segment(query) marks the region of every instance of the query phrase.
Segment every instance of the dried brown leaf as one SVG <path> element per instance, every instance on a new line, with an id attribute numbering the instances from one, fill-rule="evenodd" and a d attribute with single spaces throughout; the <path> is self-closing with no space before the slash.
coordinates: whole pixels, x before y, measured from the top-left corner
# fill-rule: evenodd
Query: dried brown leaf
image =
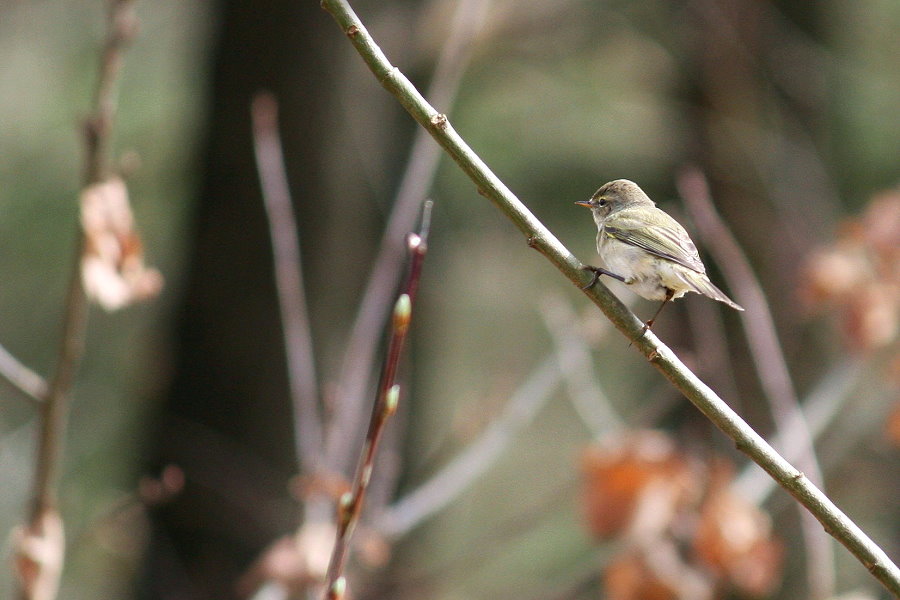
<path id="1" fill-rule="evenodd" d="M 783 550 L 781 544 L 773 537 L 771 519 L 756 506 L 733 493 L 729 485 L 729 478 L 714 476 L 713 484 L 700 510 L 700 518 L 693 540 L 693 550 L 699 561 L 726 583 L 744 594 L 754 597 L 764 597 L 776 588 L 781 579 Z"/>
<path id="2" fill-rule="evenodd" d="M 145 266 L 142 243 L 134 227 L 134 221 L 125 184 L 121 179 L 114 178 L 86 187 L 82 192 L 80 200 L 82 225 L 85 238 L 85 247 L 81 262 L 82 280 L 87 296 L 108 310 L 116 310 L 128 305 L 157 295 L 161 289 L 163 281 L 159 272 Z"/>
<path id="3" fill-rule="evenodd" d="M 19 526 L 12 533 L 15 550 L 15 571 L 20 583 L 24 598 L 31 600 L 55 600 L 57 593 L 64 560 L 65 543 L 63 521 L 56 510 L 48 509 L 36 519 L 37 527 Z"/>
<path id="4" fill-rule="evenodd" d="M 697 488 L 695 477 L 686 458 L 676 450 L 674 443 L 665 434 L 655 431 L 640 431 L 593 446 L 585 451 L 582 458 L 582 473 L 584 484 L 582 497 L 584 510 L 591 532 L 599 538 L 620 534 L 643 538 L 652 537 L 670 526 L 680 508 Z"/>

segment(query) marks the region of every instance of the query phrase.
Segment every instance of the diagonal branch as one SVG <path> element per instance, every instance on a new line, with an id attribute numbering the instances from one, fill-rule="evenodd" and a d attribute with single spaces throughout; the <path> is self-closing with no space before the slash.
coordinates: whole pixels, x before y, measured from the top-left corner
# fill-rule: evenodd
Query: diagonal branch
<path id="1" fill-rule="evenodd" d="M 363 415 L 362 404 L 374 370 L 375 356 L 384 319 L 389 309 L 391 298 L 402 272 L 404 250 L 401 241 L 404 233 L 413 229 L 422 198 L 428 195 L 440 157 L 440 151 L 430 141 L 426 132 L 419 130 L 414 139 L 408 163 L 397 193 L 397 197 L 383 236 L 346 348 L 339 378 L 339 392 L 333 420 L 326 439 L 325 453 L 326 467 L 340 473 L 349 467 L 354 446 L 346 441 L 356 437 L 357 430 L 361 429 Z M 428 95 L 436 105 L 447 107 L 451 105 L 474 46 L 472 39 L 478 31 L 489 3 L 485 0 L 459 0 L 447 40 L 440 53 Z"/>
<path id="2" fill-rule="evenodd" d="M 42 410 L 32 518 L 36 519 L 44 510 L 55 508 L 59 475 L 60 452 L 63 444 L 68 407 L 68 397 L 83 350 L 83 340 L 87 322 L 87 301 L 80 275 L 80 260 L 84 239 L 79 226 L 77 244 L 78 250 L 68 290 L 62 335 L 55 375 L 49 384 Z M 87 152 L 85 171 L 85 185 L 100 182 L 109 170 L 109 150 L 112 127 L 115 115 L 115 88 L 122 61 L 121 52 L 134 33 L 135 26 L 131 0 L 116 0 L 111 3 L 109 18 L 109 33 L 103 53 L 95 102 L 95 111 L 88 120 L 85 129 Z"/>
<path id="3" fill-rule="evenodd" d="M 38 402 L 42 402 L 47 392 L 47 383 L 43 378 L 16 359 L 5 347 L 0 346 L 0 376 L 30 399 Z"/>
<path id="4" fill-rule="evenodd" d="M 296 460 L 304 473 L 311 475 L 320 465 L 319 455 L 323 437 L 321 418 L 318 411 L 318 399 L 313 348 L 305 296 L 297 225 L 284 166 L 284 160 L 278 128 L 278 105 L 274 97 L 266 93 L 260 93 L 254 98 L 251 108 L 255 153 L 262 194 L 268 219 L 273 249 L 276 285 L 283 328 L 286 359 L 293 411 Z"/>
<path id="5" fill-rule="evenodd" d="M 679 191 L 707 247 L 713 253 L 738 301 L 748 310 L 741 316 L 754 364 L 777 429 L 801 445 L 802 450 L 794 460 L 816 485 L 822 485 L 824 479 L 815 454 L 814 443 L 797 396 L 777 334 L 767 299 L 744 253 L 718 214 L 713 204 L 705 176 L 699 170 L 688 168 L 678 178 Z M 811 599 L 825 599 L 833 594 L 835 579 L 833 550 L 827 538 L 809 512 L 800 512 L 801 532 L 806 545 L 808 583 Z M 785 448 L 774 444 L 782 453 Z"/>
<path id="6" fill-rule="evenodd" d="M 816 516 L 828 532 L 849 549 L 866 568 L 893 593 L 900 595 L 900 570 L 877 545 L 801 472 L 782 457 L 684 364 L 679 358 L 650 331 L 644 333 L 642 322 L 633 314 L 603 285 L 599 284 L 584 292 L 649 361 L 655 367 L 723 432 L 734 440 L 738 449 L 755 461 Z M 538 250 L 571 281 L 580 288 L 590 280 L 582 264 L 525 206 L 487 166 L 454 130 L 446 116 L 437 112 L 400 71 L 391 64 L 345 0 L 323 0 L 322 5 L 334 18 L 376 77 L 422 127 L 426 129 L 476 185 L 481 193 L 492 201 L 525 235 L 530 246 Z"/>
<path id="7" fill-rule="evenodd" d="M 601 439 L 609 435 L 622 432 L 625 428 L 625 423 L 616 411 L 595 376 L 593 362 L 588 344 L 578 332 L 579 321 L 578 316 L 561 294 L 550 295 L 544 300 L 541 312 L 546 329 L 552 338 L 570 401 L 578 414 L 596 439 Z"/>
<path id="8" fill-rule="evenodd" d="M 443 509 L 464 492 L 482 475 L 495 464 L 496 460 L 509 445 L 513 437 L 532 421 L 533 417 L 552 395 L 561 381 L 561 374 L 556 355 L 549 355 L 533 372 L 511 397 L 500 416 L 494 420 L 478 439 L 469 445 L 428 480 L 397 501 L 376 518 L 375 528 L 381 533 L 393 539 L 403 536 L 424 520 Z"/>

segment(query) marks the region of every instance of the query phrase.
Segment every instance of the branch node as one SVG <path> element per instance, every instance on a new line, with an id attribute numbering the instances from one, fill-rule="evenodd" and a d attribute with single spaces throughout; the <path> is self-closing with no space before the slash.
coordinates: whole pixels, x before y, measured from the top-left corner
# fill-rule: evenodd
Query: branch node
<path id="1" fill-rule="evenodd" d="M 526 241 L 527 245 L 531 248 L 536 248 L 538 241 L 538 240 L 537 236 L 533 235 L 529 235 Z"/>
<path id="2" fill-rule="evenodd" d="M 446 129 L 448 125 L 448 120 L 445 114 L 438 113 L 431 116 L 430 123 L 437 129 L 442 131 Z"/>
<path id="3" fill-rule="evenodd" d="M 349 38 L 353 39 L 358 35 L 360 30 L 358 26 L 356 25 L 350 25 L 346 30 L 346 34 Z"/>

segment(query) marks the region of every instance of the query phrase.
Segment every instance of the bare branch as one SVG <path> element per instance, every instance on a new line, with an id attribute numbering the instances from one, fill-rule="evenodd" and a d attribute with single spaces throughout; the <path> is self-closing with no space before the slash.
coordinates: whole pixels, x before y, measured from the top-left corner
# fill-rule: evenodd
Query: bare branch
<path id="1" fill-rule="evenodd" d="M 553 340 L 559 366 L 564 378 L 569 398 L 581 419 L 597 439 L 624 430 L 625 424 L 616 412 L 593 372 L 593 363 L 588 345 L 577 331 L 578 319 L 576 314 L 561 295 L 552 295 L 544 301 L 541 312 L 545 323 L 545 327 Z"/>
<path id="2" fill-rule="evenodd" d="M 649 361 L 657 369 L 721 430 L 735 441 L 737 448 L 754 460 L 818 518 L 828 532 L 848 548 L 867 569 L 893 593 L 900 595 L 900 570 L 878 546 L 802 473 L 783 458 L 718 396 L 678 359 L 676 355 L 650 331 L 644 332 L 643 323 L 622 304 L 601 282 L 584 292 Z M 375 76 L 421 126 L 425 128 L 473 181 L 483 195 L 489 198 L 524 234 L 530 246 L 538 250 L 576 286 L 582 287 L 590 280 L 581 263 L 525 206 L 487 166 L 454 130 L 446 116 L 437 112 L 399 70 L 391 64 L 345 0 L 323 0 L 322 6 L 330 12 Z"/>
<path id="3" fill-rule="evenodd" d="M 492 466 L 503 451 L 508 448 L 512 438 L 529 424 L 559 385 L 561 377 L 557 356 L 551 355 L 540 364 L 510 398 L 501 415 L 472 443 L 428 480 L 400 499 L 375 519 L 375 528 L 383 534 L 392 538 L 401 537 L 424 520 L 446 507 Z"/>
<path id="4" fill-rule="evenodd" d="M 343 573 L 349 552 L 352 535 L 360 516 L 373 471 L 375 454 L 387 421 L 396 411 L 400 393 L 400 386 L 394 382 L 405 340 L 408 332 L 424 259 L 426 253 L 432 203 L 426 200 L 422 214 L 422 225 L 418 234 L 408 234 L 407 245 L 412 258 L 404 289 L 395 303 L 391 325 L 391 332 L 377 397 L 373 407 L 368 430 L 351 491 L 344 494 L 339 500 L 337 532 L 325 582 L 323 598 L 330 600 L 343 600 L 346 590 L 346 583 Z"/>
<path id="5" fill-rule="evenodd" d="M 823 485 L 823 476 L 815 454 L 814 444 L 790 376 L 767 300 L 749 262 L 713 205 L 705 177 L 698 169 L 685 169 L 678 179 L 678 188 L 706 246 L 715 256 L 736 298 L 747 310 L 741 315 L 756 370 L 778 430 L 784 431 L 787 439 L 796 439 L 803 449 L 795 458 L 800 469 L 817 485 Z M 801 530 L 806 547 L 806 566 L 811 598 L 821 600 L 832 596 L 835 582 L 834 557 L 830 541 L 811 513 L 800 509 Z"/>
<path id="6" fill-rule="evenodd" d="M 26 541 L 42 540 L 62 544 L 62 522 L 56 510 L 62 451 L 64 446 L 69 404 L 69 396 L 82 355 L 88 314 L 88 303 L 81 277 L 80 266 L 85 244 L 83 229 L 78 227 L 76 253 L 67 292 L 63 326 L 55 373 L 47 389 L 41 408 L 34 483 L 29 521 L 23 536 Z M 116 106 L 115 92 L 122 61 L 123 50 L 135 33 L 136 23 L 132 0 L 111 0 L 109 12 L 108 33 L 101 60 L 94 111 L 86 122 L 85 135 L 87 149 L 84 176 L 85 187 L 103 180 L 109 169 L 109 150 Z M 59 574 L 54 561 L 43 563 L 34 557 L 19 552 L 20 597 L 29 600 L 51 600 L 55 597 Z M 48 572 L 54 581 L 49 593 L 44 581 Z M 47 529 L 49 522 L 59 522 L 59 534 L 53 533 L 56 528 Z"/>
<path id="7" fill-rule="evenodd" d="M 772 444 L 778 446 L 790 461 L 808 450 L 804 443 L 793 435 L 796 426 L 794 421 L 802 419 L 810 430 L 811 435 L 816 439 L 832 423 L 851 396 L 852 391 L 859 382 L 864 369 L 864 363 L 859 359 L 852 359 L 831 369 L 803 400 L 803 414 L 793 414 L 783 429 L 778 430 Z M 734 485 L 740 496 L 758 505 L 762 504 L 775 488 L 775 482 L 750 464 L 736 479 Z"/>
<path id="8" fill-rule="evenodd" d="M 299 467 L 306 473 L 312 473 L 321 466 L 320 456 L 323 439 L 322 422 L 318 408 L 318 396 L 312 339 L 305 296 L 298 229 L 285 170 L 281 141 L 278 129 L 278 107 L 276 99 L 268 93 L 260 93 L 253 100 L 251 110 L 256 161 L 272 242 L 276 284 L 283 327 L 288 376 L 294 415 L 295 452 Z"/>
<path id="9" fill-rule="evenodd" d="M 376 518 L 375 528 L 384 535 L 395 539 L 403 536 L 422 522 L 446 507 L 463 493 L 492 466 L 513 441 L 515 436 L 531 423 L 535 416 L 556 390 L 566 374 L 564 363 L 571 363 L 573 369 L 584 367 L 584 356 L 573 359 L 574 354 L 588 352 L 583 344 L 574 351 L 557 351 L 543 360 L 509 399 L 502 412 L 480 436 L 430 478 L 393 504 Z M 586 424 L 593 424 L 602 432 L 621 425 L 621 421 L 610 407 L 583 407 L 579 409 L 591 413 L 585 417 Z M 602 395 L 587 397 L 598 392 L 598 388 L 591 386 L 578 392 L 586 394 L 582 402 L 602 403 Z M 586 384 L 579 375 L 572 374 L 576 379 L 578 388 Z M 567 339 L 561 344 L 571 346 L 578 346 Z M 551 326 L 557 325 L 555 317 Z"/>
<path id="10" fill-rule="evenodd" d="M 42 402 L 47 392 L 47 383 L 43 378 L 20 362 L 4 347 L 0 345 L 0 376 L 26 396 L 35 401 Z"/>
<path id="11" fill-rule="evenodd" d="M 325 455 L 328 468 L 338 472 L 346 471 L 354 448 L 347 440 L 356 438 L 356 432 L 361 428 L 363 411 L 360 406 L 373 376 L 374 358 L 383 322 L 395 288 L 402 272 L 403 260 L 402 236 L 414 227 L 421 198 L 426 197 L 431 186 L 441 153 L 425 131 L 420 130 L 416 134 L 390 219 L 386 227 L 347 345 L 339 378 L 339 395 L 335 404 L 335 417 L 327 435 Z M 490 3 L 484 0 L 458 0 L 448 38 L 441 50 L 428 94 L 434 104 L 450 108 L 474 46 L 472 42 L 480 27 L 486 10 Z"/>

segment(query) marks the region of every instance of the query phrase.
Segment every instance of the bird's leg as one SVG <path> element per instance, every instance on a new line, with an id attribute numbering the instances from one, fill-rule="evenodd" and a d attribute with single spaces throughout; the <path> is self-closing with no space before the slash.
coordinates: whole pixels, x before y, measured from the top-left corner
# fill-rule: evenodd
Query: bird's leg
<path id="1" fill-rule="evenodd" d="M 624 277 L 602 268 L 589 265 L 584 265 L 580 268 L 584 270 L 593 272 L 593 277 L 589 283 L 580 289 L 587 290 L 593 287 L 598 282 L 600 275 L 606 275 L 622 282 L 627 283 Z"/>
<path id="2" fill-rule="evenodd" d="M 648 331 L 651 328 L 659 314 L 666 304 L 671 300 L 674 295 L 674 290 L 667 288 L 665 298 L 660 306 L 657 310 L 653 317 L 646 322 L 642 331 L 642 335 Z"/>

